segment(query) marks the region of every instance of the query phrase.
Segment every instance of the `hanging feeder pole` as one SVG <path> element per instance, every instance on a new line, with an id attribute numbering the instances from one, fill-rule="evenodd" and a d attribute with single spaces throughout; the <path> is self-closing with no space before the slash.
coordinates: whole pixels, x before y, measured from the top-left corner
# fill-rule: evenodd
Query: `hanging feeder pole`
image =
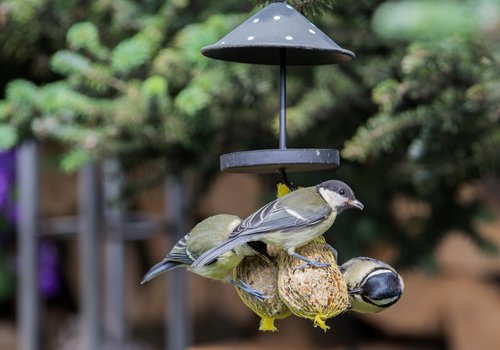
<path id="1" fill-rule="evenodd" d="M 279 131 L 279 149 L 287 149 L 286 140 L 286 48 L 280 48 L 280 108 Z"/>
<path id="2" fill-rule="evenodd" d="M 280 48 L 280 102 L 279 137 L 279 149 L 284 151 L 287 147 L 286 136 L 286 48 Z M 292 192 L 296 189 L 289 181 L 286 172 L 285 168 L 280 168 L 279 171 L 282 177 L 284 183 Z"/>

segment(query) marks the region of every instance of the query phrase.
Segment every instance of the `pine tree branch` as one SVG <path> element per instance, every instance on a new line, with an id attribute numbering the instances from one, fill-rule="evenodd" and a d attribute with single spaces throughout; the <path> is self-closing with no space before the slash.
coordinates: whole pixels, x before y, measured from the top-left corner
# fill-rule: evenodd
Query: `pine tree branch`
<path id="1" fill-rule="evenodd" d="M 288 0 L 287 3 L 293 7 L 299 12 L 306 15 L 314 16 L 318 14 L 322 14 L 326 8 L 331 9 L 333 8 L 334 0 Z M 259 0 L 253 0 L 253 4 L 258 4 L 262 6 L 265 6 L 273 2 L 278 2 L 274 1 L 265 0 L 267 1 Z"/>

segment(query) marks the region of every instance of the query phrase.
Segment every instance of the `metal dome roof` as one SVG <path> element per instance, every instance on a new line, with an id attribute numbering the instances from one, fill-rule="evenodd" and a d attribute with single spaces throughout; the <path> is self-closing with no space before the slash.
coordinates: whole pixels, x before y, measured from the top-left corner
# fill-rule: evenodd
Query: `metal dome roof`
<path id="1" fill-rule="evenodd" d="M 280 65 L 280 49 L 286 49 L 286 65 L 316 65 L 340 63 L 349 61 L 355 57 L 354 53 L 339 46 L 305 17 L 292 7 L 284 2 L 275 2 L 270 4 L 244 22 L 216 43 L 205 47 L 201 51 L 205 56 L 216 59 L 243 63 Z"/>

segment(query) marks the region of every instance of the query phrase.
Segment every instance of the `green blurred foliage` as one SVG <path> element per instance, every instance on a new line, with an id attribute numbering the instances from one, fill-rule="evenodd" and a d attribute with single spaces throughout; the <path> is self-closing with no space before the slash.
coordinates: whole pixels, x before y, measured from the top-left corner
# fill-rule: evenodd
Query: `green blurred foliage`
<path id="1" fill-rule="evenodd" d="M 448 1 L 289 1 L 342 46 L 357 53 L 355 61 L 336 66 L 288 68 L 288 127 L 290 147 L 342 148 L 343 165 L 333 172 L 294 175 L 294 180 L 306 185 L 335 176 L 351 184 L 367 209 L 362 214 L 347 213 L 337 222 L 330 238 L 336 244 L 342 259 L 364 253 L 368 247 L 381 243 L 396 247 L 402 262 L 432 266 L 432 252 L 446 232 L 461 228 L 484 246 L 488 245 L 475 231 L 473 223 L 482 210 L 478 202 L 465 204 L 456 199 L 460 185 L 498 174 L 500 138 L 499 16 L 495 16 L 500 2 L 492 0 Z M 27 138 L 56 141 L 67 149 L 59 164 L 71 172 L 90 160 L 117 157 L 125 170 L 149 169 L 146 176 L 132 183 L 135 191 L 162 179 L 167 172 L 187 175 L 196 186 L 191 205 L 218 169 L 218 156 L 229 151 L 277 147 L 278 71 L 276 67 L 239 64 L 208 59 L 199 53 L 202 47 L 217 41 L 267 1 L 212 1 L 180 0 L 116 1 L 10 0 L 0 3 L 0 59 L 7 74 L 0 85 L 5 87 L 0 106 L 0 147 L 8 148 Z M 423 202 L 430 208 L 428 217 L 415 216 L 402 225 L 394 216 L 393 204 L 400 197 Z"/>
<path id="2" fill-rule="evenodd" d="M 436 2 L 427 0 L 428 1 L 397 1 L 387 2 L 378 7 L 373 18 L 373 25 L 377 32 L 383 36 L 392 39 L 400 39 L 404 40 L 409 38 L 423 40 L 440 40 L 445 36 L 456 35 L 467 38 L 476 34 L 478 29 L 480 19 L 475 16 L 472 2 L 466 2 L 458 6 L 456 1 L 448 0 Z"/>
<path id="3" fill-rule="evenodd" d="M 324 11 L 328 9 L 332 9 L 335 3 L 335 0 L 289 0 L 285 1 L 292 6 L 297 10 L 302 13 L 308 16 L 312 16 L 324 13 Z M 261 0 L 253 0 L 253 3 L 259 5 L 259 8 L 268 5 L 268 4 L 277 1 Z"/>

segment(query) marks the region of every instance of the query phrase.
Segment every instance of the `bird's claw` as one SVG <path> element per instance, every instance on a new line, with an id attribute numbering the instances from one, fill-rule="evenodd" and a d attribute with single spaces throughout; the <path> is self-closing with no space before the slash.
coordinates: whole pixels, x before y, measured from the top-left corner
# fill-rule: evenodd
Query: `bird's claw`
<path id="1" fill-rule="evenodd" d="M 270 297 L 261 292 L 255 289 L 245 282 L 240 279 L 235 285 L 241 289 L 241 290 L 250 295 L 255 297 L 257 299 L 262 302 L 263 302 Z"/>
<path id="2" fill-rule="evenodd" d="M 325 243 L 327 247 L 332 253 L 334 255 L 335 261 L 338 261 L 338 253 L 336 249 L 334 247 L 327 243 Z"/>
<path id="3" fill-rule="evenodd" d="M 296 258 L 305 262 L 305 264 L 297 266 L 292 270 L 300 270 L 312 267 L 321 268 L 326 268 L 330 266 L 330 264 L 329 263 L 325 263 L 318 261 L 311 260 L 303 256 L 292 251 L 289 251 L 288 254 Z"/>
<path id="4" fill-rule="evenodd" d="M 296 267 L 293 269 L 294 271 L 299 270 L 304 270 L 304 269 L 313 267 L 320 268 L 326 268 L 330 267 L 330 264 L 328 263 L 324 263 L 316 261 L 311 261 L 301 265 L 300 265 Z"/>
<path id="5" fill-rule="evenodd" d="M 267 298 L 268 300 L 270 297 L 261 292 L 255 290 L 253 291 L 247 291 L 247 293 L 253 296 L 258 300 L 261 302 L 265 302 Z"/>

